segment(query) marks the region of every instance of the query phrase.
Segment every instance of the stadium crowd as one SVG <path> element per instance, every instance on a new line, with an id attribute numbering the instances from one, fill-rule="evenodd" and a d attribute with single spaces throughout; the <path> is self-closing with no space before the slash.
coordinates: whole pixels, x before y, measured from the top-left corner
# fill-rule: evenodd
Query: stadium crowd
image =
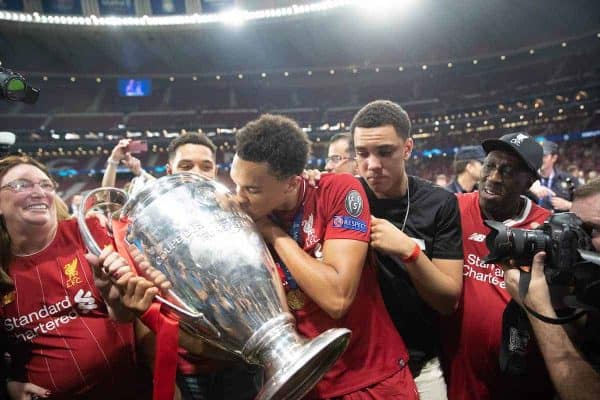
<path id="1" fill-rule="evenodd" d="M 229 158 L 202 132 L 188 132 L 173 138 L 166 150 L 166 174 L 189 172 L 229 184 L 240 206 L 253 220 L 277 262 L 290 311 L 301 334 L 312 338 L 331 327 L 348 327 L 353 333 L 347 350 L 306 397 L 310 399 L 479 399 L 530 398 L 593 399 L 600 393 L 598 311 L 584 303 L 587 314 L 565 328 L 549 323 L 568 310 L 559 291 L 544 276 L 544 252 L 538 253 L 526 269 L 515 262 L 486 262 L 490 250 L 485 239 L 490 230 L 489 220 L 514 228 L 535 229 L 557 211 L 571 211 L 580 218 L 595 250 L 599 251 L 600 189 L 597 140 L 540 143 L 524 131 L 481 136 L 479 142 L 434 144 L 457 147 L 455 154 L 413 157 L 416 146 L 408 113 L 393 101 L 379 100 L 364 105 L 353 117 L 348 132 L 319 145 L 322 174 L 311 168 L 309 137 L 293 119 L 266 113 L 237 130 Z M 7 398 L 98 399 L 150 398 L 151 372 L 167 368 L 154 351 L 154 325 L 148 317 L 152 299 L 170 286 L 164 275 L 132 273 L 144 260 L 128 258 L 115 251 L 119 245 L 107 233 L 102 217 L 92 211 L 87 220 L 104 247 L 99 257 L 88 254 L 73 216 L 82 206 L 81 196 L 98 182 L 82 182 L 78 175 L 56 179 L 45 165 L 27 155 L 8 155 L 0 160 L 1 296 L 3 371 Z M 181 330 L 174 390 L 154 386 L 154 398 L 213 399 L 252 399 L 261 388 L 262 371 Z M 122 138 L 106 156 L 101 186 L 140 187 L 156 179 L 146 162 L 159 163 L 156 157 L 137 158 L 140 142 Z M 57 181 L 80 183 L 67 199 L 61 198 Z M 521 288 L 525 270 L 531 279 L 527 291 Z M 118 167 L 128 170 L 117 179 Z"/>

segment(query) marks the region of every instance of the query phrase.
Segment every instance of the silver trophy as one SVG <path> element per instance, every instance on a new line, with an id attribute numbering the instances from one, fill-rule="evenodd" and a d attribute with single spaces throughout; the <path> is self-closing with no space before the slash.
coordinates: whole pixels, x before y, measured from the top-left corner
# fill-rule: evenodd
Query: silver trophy
<path id="1" fill-rule="evenodd" d="M 130 199 L 119 189 L 107 188 L 97 189 L 84 196 L 78 218 L 81 234 L 91 253 L 99 254 L 100 250 L 86 226 L 85 219 L 90 210 L 107 214 L 109 219 L 118 218 L 127 222 L 127 242 L 136 246 L 153 267 L 166 276 L 172 285 L 172 289 L 156 298 L 179 319 L 181 327 L 190 333 L 239 356 L 248 363 L 260 365 L 264 368 L 264 384 L 256 400 L 277 399 L 296 400 L 307 394 L 343 353 L 350 339 L 350 331 L 342 328 L 328 330 L 310 340 L 298 334 L 294 328 L 295 320 L 288 310 L 282 285 L 272 257 L 249 216 L 239 209 L 230 192 L 222 185 L 194 174 L 182 173 L 163 177 L 149 184 Z M 138 271 L 143 275 L 149 271 Z"/>

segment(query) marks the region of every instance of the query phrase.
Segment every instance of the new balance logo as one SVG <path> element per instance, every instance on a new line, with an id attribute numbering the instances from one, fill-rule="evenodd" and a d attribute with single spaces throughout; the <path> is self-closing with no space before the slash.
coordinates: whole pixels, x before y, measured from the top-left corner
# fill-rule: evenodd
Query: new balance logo
<path id="1" fill-rule="evenodd" d="M 89 290 L 85 293 L 83 289 L 81 289 L 75 294 L 74 300 L 82 314 L 85 314 L 94 309 L 98 307 L 94 298 Z"/>
<path id="2" fill-rule="evenodd" d="M 470 235 L 468 239 L 473 241 L 480 242 L 484 242 L 486 237 L 486 235 L 478 233 L 474 233 Z"/>

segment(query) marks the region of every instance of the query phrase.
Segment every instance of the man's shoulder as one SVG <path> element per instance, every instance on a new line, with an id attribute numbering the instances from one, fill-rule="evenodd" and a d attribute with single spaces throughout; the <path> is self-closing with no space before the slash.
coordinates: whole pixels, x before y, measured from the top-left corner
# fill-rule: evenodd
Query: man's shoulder
<path id="1" fill-rule="evenodd" d="M 318 190 L 320 194 L 334 195 L 337 193 L 345 193 L 352 190 L 357 190 L 363 196 L 365 195 L 365 191 L 358 178 L 348 173 L 329 173 L 323 175 L 319 181 L 318 186 Z"/>
<path id="2" fill-rule="evenodd" d="M 328 186 L 346 186 L 350 185 L 355 186 L 360 184 L 358 177 L 356 177 L 348 173 L 327 173 L 322 175 L 319 181 L 319 187 Z"/>
<path id="3" fill-rule="evenodd" d="M 531 207 L 528 214 L 524 220 L 522 225 L 527 225 L 533 222 L 540 224 L 542 223 L 552 214 L 551 211 L 537 204 L 530 200 L 529 199 Z"/>
<path id="4" fill-rule="evenodd" d="M 439 205 L 440 207 L 449 201 L 455 203 L 456 203 L 456 194 L 427 180 L 414 176 L 409 176 L 411 193 L 411 201 L 419 201 L 423 203 L 428 203 L 434 205 Z"/>
<path id="5" fill-rule="evenodd" d="M 463 192 L 460 187 L 460 186 L 456 180 L 457 179 L 453 179 L 449 184 L 444 187 L 447 191 L 454 193 L 463 193 Z"/>
<path id="6" fill-rule="evenodd" d="M 540 215 L 547 217 L 551 215 L 552 213 L 551 211 L 535 203 L 529 199 L 527 199 L 531 201 L 531 209 L 529 214 L 530 216 L 535 215 L 535 216 Z"/>
<path id="7" fill-rule="evenodd" d="M 433 194 L 445 197 L 450 197 L 455 195 L 451 192 L 450 192 L 443 187 L 437 185 L 430 181 L 416 176 L 410 175 L 409 178 L 411 184 L 411 188 L 415 188 L 415 193 L 422 193 Z"/>

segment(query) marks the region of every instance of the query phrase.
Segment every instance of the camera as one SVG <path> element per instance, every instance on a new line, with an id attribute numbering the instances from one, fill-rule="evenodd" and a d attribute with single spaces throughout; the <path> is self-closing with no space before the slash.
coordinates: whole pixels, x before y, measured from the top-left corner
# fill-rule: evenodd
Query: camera
<path id="1" fill-rule="evenodd" d="M 39 89 L 33 87 L 28 84 L 22 75 L 16 73 L 11 70 L 0 67 L 0 98 L 4 98 L 8 101 L 14 101 L 23 102 L 27 104 L 34 104 L 37 100 L 39 96 Z"/>
<path id="2" fill-rule="evenodd" d="M 553 214 L 539 227 L 533 230 L 510 228 L 498 221 L 486 220 L 486 225 L 490 227 L 491 231 L 486 237 L 486 244 L 491 253 L 483 261 L 487 263 L 496 263 L 514 260 L 517 266 L 531 265 L 535 254 L 541 251 L 546 252 L 545 266 L 544 271 L 549 285 L 556 285 L 567 286 L 573 289 L 576 299 L 579 303 L 600 309 L 600 254 L 594 252 L 590 235 L 585 231 L 583 222 L 574 213 L 567 212 Z"/>
<path id="3" fill-rule="evenodd" d="M 486 220 L 485 223 L 493 230 L 486 236 L 486 244 L 491 253 L 483 260 L 486 262 L 495 263 L 513 259 L 517 265 L 531 265 L 534 255 L 541 251 L 546 251 L 546 267 L 553 275 L 557 275 L 561 270 L 567 269 L 580 260 L 579 250 L 592 250 L 591 238 L 582 227 L 582 221 L 573 213 L 553 213 L 541 226 L 533 230 L 510 228 L 498 221 Z"/>

